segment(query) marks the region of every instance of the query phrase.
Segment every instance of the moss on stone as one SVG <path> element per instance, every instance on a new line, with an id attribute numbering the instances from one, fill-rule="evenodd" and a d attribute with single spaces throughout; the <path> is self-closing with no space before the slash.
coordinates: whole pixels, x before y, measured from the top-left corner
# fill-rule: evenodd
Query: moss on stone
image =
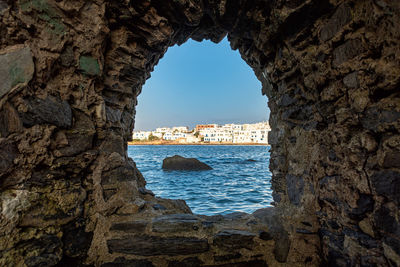
<path id="1" fill-rule="evenodd" d="M 31 11 L 34 9 L 40 12 L 43 12 L 49 14 L 54 13 L 52 14 L 56 15 L 54 9 L 50 7 L 50 6 L 47 1 L 48 0 L 21 0 L 19 1 L 21 9 L 23 12 Z"/>
<path id="2" fill-rule="evenodd" d="M 89 56 L 81 56 L 79 60 L 79 68 L 84 74 L 89 75 L 93 75 L 95 76 L 100 74 L 100 67 L 97 59 Z"/>
<path id="3" fill-rule="evenodd" d="M 23 69 L 16 65 L 15 65 L 10 68 L 9 72 L 11 83 L 11 88 L 15 86 L 20 83 L 24 83 L 26 79 Z"/>
<path id="4" fill-rule="evenodd" d="M 39 18 L 47 22 L 49 30 L 49 32 L 59 35 L 64 35 L 66 31 L 64 30 L 66 29 L 65 25 L 61 22 L 60 17 L 54 8 L 50 6 L 47 0 L 32 0 L 28 1 L 24 0 L 20 0 L 20 7 L 23 12 L 29 12 L 33 10 L 35 10 L 39 12 Z"/>

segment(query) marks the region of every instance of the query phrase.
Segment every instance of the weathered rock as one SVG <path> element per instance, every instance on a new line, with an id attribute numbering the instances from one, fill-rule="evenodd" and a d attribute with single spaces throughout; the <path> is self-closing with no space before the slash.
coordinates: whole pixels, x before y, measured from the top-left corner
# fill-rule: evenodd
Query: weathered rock
<path id="1" fill-rule="evenodd" d="M 70 66 L 74 65 L 75 60 L 74 55 L 73 47 L 71 46 L 67 46 L 64 52 L 60 55 L 61 64 L 66 67 L 70 67 Z"/>
<path id="2" fill-rule="evenodd" d="M 93 233 L 91 232 L 86 232 L 84 228 L 81 223 L 74 221 L 66 225 L 64 229 L 65 233 L 62 239 L 64 251 L 67 256 L 71 258 L 77 258 L 81 260 L 85 258 L 88 250 L 92 241 Z M 81 227 L 76 227 L 79 226 Z"/>
<path id="3" fill-rule="evenodd" d="M 31 240 L 24 241 L 21 245 L 20 243 L 19 246 L 23 246 L 24 243 L 29 246 L 30 250 L 29 253 L 24 260 L 24 263 L 28 266 L 49 266 L 57 264 L 60 261 L 62 253 L 62 244 L 61 240 L 57 237 L 53 235 L 42 235 L 40 238 Z"/>
<path id="4" fill-rule="evenodd" d="M 259 260 L 249 260 L 251 261 L 238 262 L 225 264 L 219 265 L 215 265 L 212 267 L 218 267 L 216 266 L 225 267 L 245 267 L 249 266 L 256 267 L 268 267 L 268 265 L 265 261 Z"/>
<path id="5" fill-rule="evenodd" d="M 287 189 L 290 202 L 295 205 L 299 205 L 304 191 L 304 181 L 302 177 L 296 176 L 290 174 L 286 175 Z"/>
<path id="6" fill-rule="evenodd" d="M 128 233 L 143 233 L 145 230 L 148 224 L 148 222 L 143 220 L 139 220 L 137 221 L 129 222 L 117 223 L 113 224 L 110 229 L 112 231 L 122 231 Z"/>
<path id="7" fill-rule="evenodd" d="M 224 230 L 215 235 L 213 241 L 213 245 L 218 247 L 221 248 L 230 250 L 233 249 L 246 248 L 250 249 L 253 245 L 253 240 L 256 235 L 252 233 L 246 231 L 234 230 Z"/>
<path id="8" fill-rule="evenodd" d="M 33 57 L 31 51 L 29 47 L 19 46 L 12 46 L 0 51 L 0 80 L 2 81 L 0 85 L 0 99 L 6 94 L 13 88 L 18 85 L 25 85 L 32 79 L 34 72 L 34 68 Z M 0 14 L 6 7 L 7 9 L 7 4 L 3 1 L 0 1 Z"/>
<path id="9" fill-rule="evenodd" d="M 371 177 L 372 186 L 375 188 L 376 192 L 380 195 L 385 196 L 390 200 L 394 201 L 398 204 L 400 204 L 400 173 L 395 171 L 389 170 L 385 170 L 374 173 Z"/>
<path id="10" fill-rule="evenodd" d="M 170 215 L 166 215 L 158 217 L 152 220 L 152 232 L 166 233 L 183 232 L 188 232 L 198 230 L 201 225 L 200 220 L 196 216 L 189 214 L 174 214 Z"/>
<path id="11" fill-rule="evenodd" d="M 0 0 L 0 15 L 4 15 L 3 14 L 6 10 L 8 8 L 8 4 L 3 0 Z"/>
<path id="12" fill-rule="evenodd" d="M 344 4 L 339 7 L 329 20 L 325 26 L 321 29 L 320 36 L 322 41 L 326 41 L 330 39 L 344 26 L 351 21 L 352 16 L 351 12 L 351 8 L 346 4 Z"/>
<path id="13" fill-rule="evenodd" d="M 386 153 L 384 158 L 383 167 L 388 168 L 400 168 L 400 151 L 391 151 Z"/>
<path id="14" fill-rule="evenodd" d="M 186 258 L 181 261 L 171 261 L 168 263 L 168 267 L 192 267 L 201 266 L 205 264 L 199 259 L 194 257 L 189 257 L 191 258 Z"/>
<path id="15" fill-rule="evenodd" d="M 359 221 L 363 217 L 367 215 L 367 213 L 373 211 L 374 203 L 374 201 L 371 195 L 361 194 L 360 194 L 358 199 L 357 202 L 357 208 L 354 208 L 350 213 L 350 217 L 354 218 L 352 219 L 358 219 Z"/>
<path id="16" fill-rule="evenodd" d="M 2 152 L 0 155 L 0 177 L 9 171 L 10 171 L 13 164 L 13 162 L 17 155 L 17 147 L 12 143 L 0 139 L 0 151 Z"/>
<path id="17" fill-rule="evenodd" d="M 79 68 L 84 74 L 89 75 L 95 76 L 100 74 L 100 66 L 98 60 L 92 57 L 88 56 L 81 56 L 79 59 Z"/>
<path id="18" fill-rule="evenodd" d="M 360 54 L 363 50 L 363 48 L 362 43 L 360 39 L 352 39 L 354 40 L 349 40 L 347 41 L 342 45 L 336 48 L 333 52 L 334 59 L 332 64 L 336 67 Z"/>
<path id="19" fill-rule="evenodd" d="M 153 209 L 158 210 L 166 210 L 168 209 L 164 206 L 160 204 L 155 204 L 151 207 L 153 207 Z"/>
<path id="20" fill-rule="evenodd" d="M 186 158 L 176 155 L 172 157 L 168 157 L 163 160 L 163 163 L 162 168 L 166 170 L 211 170 L 212 168 L 206 164 L 194 158 Z"/>
<path id="21" fill-rule="evenodd" d="M 239 253 L 234 253 L 236 254 L 229 254 L 217 256 L 214 256 L 214 259 L 216 262 L 227 261 L 234 259 L 238 259 L 242 257 L 243 256 Z"/>
<path id="22" fill-rule="evenodd" d="M 276 260 L 282 263 L 287 261 L 288 256 L 291 244 L 288 234 L 284 231 L 285 232 L 279 233 L 274 237 L 275 241 L 275 244 L 273 252 Z"/>
<path id="23" fill-rule="evenodd" d="M 361 120 L 363 127 L 372 131 L 377 132 L 381 131 L 380 127 L 385 128 L 387 128 L 389 124 L 390 125 L 400 120 L 400 112 L 392 110 L 388 110 L 387 108 L 381 109 L 377 107 L 371 107 L 366 110 L 365 115 L 365 116 L 361 118 Z"/>
<path id="24" fill-rule="evenodd" d="M 145 188 L 145 187 L 141 187 L 138 189 L 141 194 L 145 195 L 149 194 L 148 195 L 154 196 L 155 194 L 150 190 Z"/>
<path id="25" fill-rule="evenodd" d="M 354 72 L 349 74 L 344 77 L 343 82 L 345 85 L 346 86 L 350 88 L 354 88 L 358 87 L 359 84 L 357 76 L 359 74 L 356 72 Z"/>
<path id="26" fill-rule="evenodd" d="M 61 101 L 54 97 L 50 96 L 44 99 L 38 98 L 28 98 L 25 102 L 27 108 L 27 112 L 20 113 L 22 121 L 25 126 L 30 127 L 36 124 L 41 124 L 46 123 L 54 125 L 61 128 L 70 128 L 72 124 L 72 113 L 70 105 L 65 101 Z"/>
<path id="27" fill-rule="evenodd" d="M 131 260 L 120 257 L 118 258 L 117 258 L 112 262 L 106 263 L 101 265 L 101 267 L 119 267 L 123 266 L 130 267 L 154 267 L 154 266 L 150 261 L 144 260 Z"/>
<path id="28" fill-rule="evenodd" d="M 141 236 L 134 236 L 121 239 L 112 239 L 107 241 L 107 243 L 110 253 L 123 253 L 144 256 L 169 255 L 171 256 L 176 255 L 185 255 L 201 253 L 209 250 L 209 246 L 207 240 L 203 239 L 183 237 L 167 237 L 165 238 L 153 236 L 139 235 Z"/>
<path id="29" fill-rule="evenodd" d="M 22 123 L 18 113 L 13 106 L 9 105 L 10 104 L 6 103 L 1 111 L 0 116 L 0 137 L 7 137 L 9 134 L 21 131 L 22 129 Z"/>
<path id="30" fill-rule="evenodd" d="M 125 165 L 103 173 L 101 181 L 102 185 L 106 185 L 115 184 L 119 182 L 130 181 L 132 181 L 136 179 L 136 171 L 134 167 L 128 164 Z"/>

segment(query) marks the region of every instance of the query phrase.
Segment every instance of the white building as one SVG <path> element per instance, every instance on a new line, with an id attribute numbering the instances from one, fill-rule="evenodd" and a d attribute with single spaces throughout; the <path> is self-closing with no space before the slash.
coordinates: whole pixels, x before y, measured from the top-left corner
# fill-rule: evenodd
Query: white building
<path id="1" fill-rule="evenodd" d="M 268 132 L 271 130 L 268 122 L 259 122 L 261 123 L 249 124 L 231 124 L 219 125 L 215 124 L 197 125 L 195 129 L 199 134 L 199 138 L 190 133 L 188 127 L 182 127 L 184 126 L 168 128 L 169 127 L 158 128 L 152 132 L 141 131 L 133 133 L 133 139 L 146 140 L 152 135 L 164 140 L 173 141 L 177 141 L 183 143 L 195 143 L 200 142 L 201 138 L 207 143 L 251 143 L 268 144 Z"/>
<path id="2" fill-rule="evenodd" d="M 149 131 L 140 131 L 136 132 L 133 132 L 132 139 L 135 140 L 147 140 L 151 134 L 153 132 Z"/>
<path id="3" fill-rule="evenodd" d="M 174 131 L 170 128 L 166 127 L 162 127 L 160 128 L 156 128 L 156 132 L 163 133 L 167 132 L 171 132 Z"/>
<path id="4" fill-rule="evenodd" d="M 201 139 L 197 137 L 192 134 L 188 133 L 185 137 L 179 138 L 176 140 L 180 143 L 198 143 L 202 140 Z"/>
<path id="5" fill-rule="evenodd" d="M 152 135 L 160 139 L 164 138 L 163 137 L 163 133 L 161 132 L 154 131 L 153 130 Z"/>
<path id="6" fill-rule="evenodd" d="M 174 132 L 189 132 L 189 128 L 185 126 L 180 126 L 178 127 L 173 127 L 172 130 Z"/>
<path id="7" fill-rule="evenodd" d="M 165 140 L 174 141 L 181 138 L 186 138 L 187 134 L 187 133 L 178 132 L 174 131 L 176 132 L 167 132 L 163 135 L 163 139 Z"/>

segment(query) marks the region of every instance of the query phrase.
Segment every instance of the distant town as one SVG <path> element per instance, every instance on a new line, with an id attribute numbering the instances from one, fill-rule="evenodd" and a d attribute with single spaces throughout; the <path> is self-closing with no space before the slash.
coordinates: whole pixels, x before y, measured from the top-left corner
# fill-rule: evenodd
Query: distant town
<path id="1" fill-rule="evenodd" d="M 168 127 L 158 128 L 153 131 L 134 131 L 132 136 L 133 142 L 130 144 L 268 144 L 268 134 L 271 129 L 268 122 L 258 122 L 260 123 L 248 124 L 227 124 L 223 125 L 213 124 L 196 125 L 194 129 L 190 130 L 189 128 L 184 126 L 178 127 Z"/>

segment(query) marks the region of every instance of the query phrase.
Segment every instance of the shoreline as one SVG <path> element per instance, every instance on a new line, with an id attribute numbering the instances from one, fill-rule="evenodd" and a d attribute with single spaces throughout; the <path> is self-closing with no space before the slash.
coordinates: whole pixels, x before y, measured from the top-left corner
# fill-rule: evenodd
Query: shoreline
<path id="1" fill-rule="evenodd" d="M 158 145 L 164 145 L 168 146 L 175 145 L 190 146 L 188 145 L 197 146 L 195 145 L 204 146 L 252 146 L 269 146 L 269 144 L 251 143 L 188 143 L 168 142 L 128 142 L 128 145 L 134 146 L 143 145 L 155 146 Z"/>

